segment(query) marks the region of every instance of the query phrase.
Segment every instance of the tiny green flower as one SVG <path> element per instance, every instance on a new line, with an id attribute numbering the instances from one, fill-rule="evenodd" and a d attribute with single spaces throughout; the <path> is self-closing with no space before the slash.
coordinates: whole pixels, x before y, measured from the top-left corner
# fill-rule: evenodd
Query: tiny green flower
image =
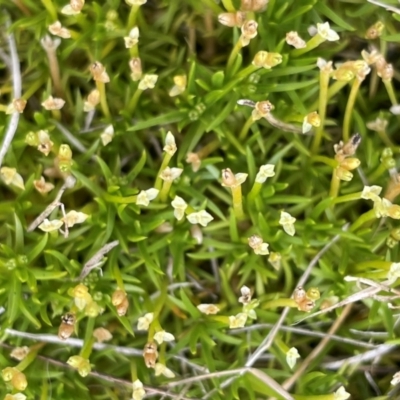
<path id="1" fill-rule="evenodd" d="M 25 189 L 23 179 L 21 175 L 17 173 L 16 168 L 2 167 L 0 170 L 0 175 L 3 181 L 8 185 L 13 185 L 23 190 Z"/>
<path id="2" fill-rule="evenodd" d="M 202 312 L 203 314 L 210 315 L 216 314 L 220 311 L 219 307 L 213 304 L 199 304 L 197 307 L 201 313 Z"/>
<path id="3" fill-rule="evenodd" d="M 165 145 L 163 149 L 163 150 L 171 156 L 173 156 L 177 150 L 176 141 L 175 143 L 175 138 L 171 132 L 169 131 L 168 130 L 165 141 Z"/>
<path id="4" fill-rule="evenodd" d="M 400 279 L 400 263 L 392 263 L 390 266 L 389 273 L 388 271 L 387 279 L 391 282 L 389 283 L 394 283 L 399 277 Z"/>
<path id="5" fill-rule="evenodd" d="M 56 36 L 58 36 L 65 39 L 71 38 L 71 34 L 69 30 L 63 27 L 62 26 L 60 21 L 56 21 L 48 27 L 49 32 Z"/>
<path id="6" fill-rule="evenodd" d="M 200 210 L 202 211 L 192 213 L 188 215 L 187 214 L 187 218 L 191 224 L 199 224 L 205 227 L 214 219 L 207 211 L 203 210 Z"/>
<path id="7" fill-rule="evenodd" d="M 317 23 L 317 29 L 318 33 L 324 40 L 331 41 L 336 41 L 340 39 L 339 35 L 333 30 L 330 27 L 329 21 L 324 23 Z"/>
<path id="8" fill-rule="evenodd" d="M 88 217 L 88 215 L 84 213 L 75 211 L 76 210 L 73 210 L 69 212 L 62 218 L 62 221 L 66 224 L 68 228 L 72 227 L 76 224 L 83 223 Z"/>
<path id="9" fill-rule="evenodd" d="M 276 165 L 270 164 L 265 164 L 260 167 L 259 171 L 256 176 L 255 181 L 258 183 L 265 183 L 265 182 L 269 177 L 273 177 L 275 174 L 274 170 L 275 166 Z"/>
<path id="10" fill-rule="evenodd" d="M 286 359 L 288 366 L 289 364 L 290 369 L 293 369 L 296 364 L 297 359 L 301 357 L 300 356 L 297 349 L 295 347 L 291 347 L 286 354 Z"/>
<path id="11" fill-rule="evenodd" d="M 293 236 L 295 233 L 295 229 L 294 224 L 296 220 L 296 218 L 292 217 L 289 213 L 282 211 L 281 210 L 281 214 L 280 218 L 279 223 L 282 226 L 284 230 L 288 235 Z"/>
<path id="12" fill-rule="evenodd" d="M 147 331 L 148 330 L 150 325 L 153 321 L 154 315 L 154 313 L 146 313 L 143 317 L 139 317 L 137 326 L 137 330 L 143 330 Z"/>
<path id="13" fill-rule="evenodd" d="M 150 188 L 150 189 L 140 191 L 140 192 L 137 197 L 136 202 L 137 205 L 148 206 L 150 202 L 151 201 L 155 199 L 158 195 L 160 191 L 154 188 Z"/>
<path id="14" fill-rule="evenodd" d="M 114 135 L 114 129 L 112 125 L 108 125 L 101 134 L 100 137 L 102 141 L 103 145 L 103 146 L 107 146 L 113 139 Z"/>
<path id="15" fill-rule="evenodd" d="M 163 364 L 161 363 L 156 363 L 155 368 L 154 366 L 155 372 L 155 376 L 158 376 L 163 375 L 168 378 L 174 378 L 175 376 L 175 374 L 168 368 Z"/>
<path id="16" fill-rule="evenodd" d="M 67 364 L 68 364 L 79 371 L 78 372 L 82 377 L 86 377 L 91 371 L 91 366 L 89 360 L 77 355 L 78 356 L 72 356 L 67 360 Z"/>
<path id="17" fill-rule="evenodd" d="M 374 185 L 372 186 L 365 186 L 361 194 L 361 198 L 363 199 L 376 201 L 379 197 L 380 192 L 381 194 L 382 188 L 382 187 Z"/>
<path id="18" fill-rule="evenodd" d="M 78 284 L 78 285 L 74 287 L 72 291 L 72 295 L 74 299 L 75 306 L 80 310 L 82 311 L 87 305 L 93 301 L 91 296 L 88 291 L 88 287 L 83 284 Z"/>
<path id="19" fill-rule="evenodd" d="M 240 328 L 244 327 L 248 317 L 247 313 L 240 313 L 235 316 L 229 316 L 229 328 L 231 329 Z"/>
<path id="20" fill-rule="evenodd" d="M 175 340 L 175 338 L 172 334 L 165 331 L 166 330 L 162 330 L 155 333 L 154 338 L 154 339 L 158 344 L 162 344 L 163 342 L 167 342 Z"/>
<path id="21" fill-rule="evenodd" d="M 293 31 L 286 33 L 286 43 L 298 49 L 306 47 L 306 42 L 299 36 L 298 32 L 294 31 Z"/>
<path id="22" fill-rule="evenodd" d="M 125 45 L 126 48 L 131 48 L 137 44 L 138 44 L 139 40 L 139 28 L 137 27 L 133 27 L 130 31 L 128 36 L 126 37 L 124 37 Z"/>
<path id="23" fill-rule="evenodd" d="M 335 392 L 334 393 L 334 400 L 346 400 L 350 398 L 350 394 L 347 392 L 343 386 L 342 386 Z"/>
<path id="24" fill-rule="evenodd" d="M 141 400 L 145 397 L 146 393 L 143 387 L 143 385 L 141 381 L 137 379 L 137 380 L 134 381 L 132 386 L 133 386 L 132 400 Z"/>
<path id="25" fill-rule="evenodd" d="M 40 229 L 45 232 L 49 232 L 56 231 L 61 228 L 61 227 L 64 223 L 63 221 L 56 219 L 52 220 L 44 219 L 44 221 L 38 226 L 39 228 Z"/>
<path id="26" fill-rule="evenodd" d="M 398 372 L 396 372 L 393 376 L 391 381 L 390 384 L 394 386 L 399 384 L 400 382 L 400 371 Z"/>
<path id="27" fill-rule="evenodd" d="M 171 204 L 174 209 L 174 214 L 175 218 L 179 221 L 180 220 L 184 217 L 185 211 L 188 205 L 187 204 L 181 197 L 177 196 L 176 195 L 174 199 L 171 203 Z"/>
<path id="28" fill-rule="evenodd" d="M 158 78 L 158 75 L 152 74 L 146 74 L 140 81 L 138 87 L 138 89 L 143 91 L 145 90 L 154 88 Z"/>
<path id="29" fill-rule="evenodd" d="M 171 182 L 175 180 L 182 174 L 183 170 L 184 169 L 178 168 L 174 168 L 166 167 L 161 173 L 160 175 L 159 175 L 161 179 L 167 182 Z"/>
<path id="30" fill-rule="evenodd" d="M 65 102 L 66 101 L 60 98 L 54 98 L 51 96 L 50 96 L 40 104 L 47 110 L 59 110 L 64 106 Z"/>

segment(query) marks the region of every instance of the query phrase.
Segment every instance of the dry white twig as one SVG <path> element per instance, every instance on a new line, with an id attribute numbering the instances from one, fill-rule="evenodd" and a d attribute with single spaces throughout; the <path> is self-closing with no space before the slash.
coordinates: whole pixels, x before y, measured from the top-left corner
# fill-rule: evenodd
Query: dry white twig
<path id="1" fill-rule="evenodd" d="M 97 268 L 103 257 L 106 254 L 119 244 L 119 240 L 116 240 L 105 245 L 92 257 L 85 264 L 78 279 L 79 280 L 83 280 L 91 271 L 93 269 Z"/>
<path id="2" fill-rule="evenodd" d="M 49 204 L 46 208 L 30 225 L 26 231 L 31 232 L 37 228 L 44 220 L 44 219 L 48 217 L 56 207 L 60 206 L 60 200 L 62 196 L 66 189 L 71 188 L 75 185 L 76 181 L 76 179 L 71 175 L 66 178 L 66 179 L 64 183 L 57 194 L 56 197 L 53 202 Z"/>
<path id="3" fill-rule="evenodd" d="M 13 95 L 14 99 L 20 99 L 22 94 L 22 84 L 21 79 L 20 64 L 14 36 L 10 31 L 7 35 L 8 44 L 9 44 L 10 55 L 12 70 L 11 70 L 13 85 Z M 11 116 L 9 124 L 4 135 L 4 139 L 0 149 L 0 168 L 5 156 L 11 144 L 18 126 L 20 115 L 19 111 L 14 111 Z M 11 25 L 9 17 L 6 22 L 6 28 L 9 29 Z"/>
<path id="4" fill-rule="evenodd" d="M 395 13 L 400 14 L 400 9 L 396 8 L 386 4 L 380 2 L 375 0 L 366 0 L 372 4 L 376 5 L 380 7 L 382 7 L 389 11 L 391 11 Z"/>

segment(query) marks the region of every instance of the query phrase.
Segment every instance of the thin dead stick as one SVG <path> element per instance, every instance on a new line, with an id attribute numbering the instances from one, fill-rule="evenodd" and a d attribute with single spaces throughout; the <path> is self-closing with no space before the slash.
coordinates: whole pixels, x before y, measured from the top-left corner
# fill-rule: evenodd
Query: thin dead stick
<path id="1" fill-rule="evenodd" d="M 323 350 L 331 338 L 329 336 L 334 334 L 339 328 L 342 324 L 350 312 L 353 304 L 348 304 L 343 310 L 341 314 L 336 320 L 329 330 L 327 336 L 321 340 L 321 341 L 306 358 L 292 376 L 283 383 L 282 386 L 285 390 L 289 390 L 296 382 L 299 378 L 307 369 L 313 360 L 317 358 L 318 356 Z"/>
<path id="2" fill-rule="evenodd" d="M 286 132 L 294 133 L 303 134 L 302 129 L 299 127 L 279 120 L 275 117 L 269 112 L 267 114 L 263 116 L 271 125 L 277 128 Z M 254 108 L 256 104 L 252 101 L 247 99 L 242 99 L 237 101 L 238 104 L 248 106 Z M 312 132 L 307 132 L 306 134 L 310 135 L 314 134 Z"/>
<path id="3" fill-rule="evenodd" d="M 64 136 L 70 144 L 82 153 L 86 153 L 87 152 L 87 148 L 67 129 L 60 123 L 59 122 L 55 120 L 51 120 L 51 121 L 59 130 Z M 94 156 L 91 157 L 94 158 Z"/>
<path id="4" fill-rule="evenodd" d="M 78 279 L 76 280 L 83 280 L 91 271 L 92 270 L 98 267 L 101 260 L 105 254 L 106 254 L 119 244 L 119 240 L 116 240 L 105 245 L 87 262 L 85 264 Z"/>
<path id="5" fill-rule="evenodd" d="M 399 346 L 393 345 L 381 344 L 377 348 L 355 356 L 350 357 L 340 360 L 331 362 L 323 363 L 321 367 L 332 370 L 337 370 L 341 368 L 345 365 L 360 364 L 360 363 L 369 362 L 377 357 L 380 357 L 392 351 Z"/>
<path id="6" fill-rule="evenodd" d="M 12 68 L 11 70 L 13 85 L 13 93 L 14 99 L 20 99 L 22 92 L 22 84 L 21 79 L 20 64 L 15 41 L 14 35 L 10 32 L 7 34 L 7 38 L 9 46 L 11 63 Z M 14 111 L 11 116 L 9 124 L 4 135 L 4 139 L 0 149 L 0 168 L 5 156 L 11 144 L 18 126 L 20 115 L 19 111 Z M 7 29 L 9 29 L 11 25 L 11 22 L 9 18 L 7 18 L 6 25 Z M 4 9 L 2 13 L 5 13 Z"/>
<path id="7" fill-rule="evenodd" d="M 389 11 L 391 11 L 395 13 L 400 14 L 400 9 L 396 8 L 386 4 L 380 2 L 375 0 L 366 0 L 372 4 L 382 7 Z"/>
<path id="8" fill-rule="evenodd" d="M 362 290 L 356 293 L 337 303 L 332 306 L 309 315 L 295 322 L 294 324 L 297 324 L 307 319 L 329 312 L 335 310 L 335 309 L 346 305 L 352 303 L 369 298 L 375 296 L 378 292 L 382 290 L 387 290 L 381 287 L 387 285 L 391 282 L 387 280 L 376 286 L 372 286 Z"/>
<path id="9" fill-rule="evenodd" d="M 62 196 L 66 189 L 72 188 L 75 184 L 76 183 L 76 179 L 71 175 L 66 178 L 66 179 L 63 185 L 62 185 L 53 202 L 49 204 L 46 208 L 30 225 L 26 231 L 31 232 L 37 228 L 43 221 L 46 218 L 51 214 L 56 207 L 60 206 L 60 200 Z"/>
<path id="10" fill-rule="evenodd" d="M 328 336 L 331 340 L 352 345 L 371 349 L 379 346 L 378 344 L 376 345 L 358 340 L 348 338 L 335 335 L 329 335 L 326 333 L 320 332 L 316 332 L 309 329 L 298 328 L 289 326 L 281 326 L 280 329 L 282 331 L 294 333 L 311 337 L 317 337 L 324 338 Z M 256 324 L 242 328 L 235 329 L 229 332 L 234 335 L 239 334 L 245 332 L 253 331 L 253 330 L 258 332 L 262 329 L 268 329 L 273 328 L 274 324 L 264 323 L 266 324 Z"/>
<path id="11" fill-rule="evenodd" d="M 85 342 L 82 339 L 74 338 L 69 338 L 65 340 L 60 339 L 57 335 L 29 333 L 7 328 L 5 333 L 10 336 L 23 338 L 43 342 L 56 344 L 73 347 L 82 348 Z M 102 343 L 93 343 L 93 350 L 111 350 L 118 354 L 121 354 L 131 356 L 143 357 L 143 350 L 139 350 L 134 348 L 110 345 Z M 209 372 L 205 368 L 194 363 L 181 356 L 175 355 L 171 355 L 171 358 L 181 361 L 193 369 L 201 373 Z"/>

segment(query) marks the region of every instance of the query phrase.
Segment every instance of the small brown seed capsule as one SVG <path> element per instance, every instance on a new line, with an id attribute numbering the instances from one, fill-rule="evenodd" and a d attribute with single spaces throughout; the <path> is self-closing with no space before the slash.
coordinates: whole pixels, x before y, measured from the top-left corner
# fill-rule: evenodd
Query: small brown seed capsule
<path id="1" fill-rule="evenodd" d="M 149 368 L 153 368 L 155 367 L 158 356 L 157 346 L 155 342 L 147 342 L 144 348 L 143 355 L 145 363 L 148 369 Z"/>
<path id="2" fill-rule="evenodd" d="M 59 327 L 58 336 L 61 340 L 65 340 L 69 338 L 72 334 L 74 331 L 75 324 L 76 320 L 76 317 L 74 313 L 70 312 L 65 314 L 61 317 L 61 323 Z"/>

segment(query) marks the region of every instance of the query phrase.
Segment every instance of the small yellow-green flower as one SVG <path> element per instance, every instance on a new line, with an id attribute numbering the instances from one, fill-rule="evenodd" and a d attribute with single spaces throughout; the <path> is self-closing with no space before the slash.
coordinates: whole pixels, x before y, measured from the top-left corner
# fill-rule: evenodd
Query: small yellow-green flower
<path id="1" fill-rule="evenodd" d="M 279 223 L 282 226 L 284 230 L 288 235 L 293 236 L 295 233 L 295 229 L 294 224 L 296 220 L 296 218 L 292 217 L 289 213 L 282 211 L 281 210 L 281 214 L 280 218 Z"/>
<path id="2" fill-rule="evenodd" d="M 152 74 L 146 74 L 140 81 L 138 87 L 138 89 L 143 91 L 145 90 L 154 88 L 158 78 L 158 75 Z"/>
<path id="3" fill-rule="evenodd" d="M 394 283 L 399 277 L 400 279 L 400 263 L 392 263 L 390 266 L 389 273 L 388 271 L 387 279 L 391 282 L 389 283 Z"/>
<path id="4" fill-rule="evenodd" d="M 147 313 L 142 317 L 141 317 L 138 319 L 137 330 L 143 330 L 147 331 L 148 330 L 150 325 L 153 321 L 154 315 L 154 313 Z"/>
<path id="5" fill-rule="evenodd" d="M 165 331 L 166 330 L 162 330 L 155 333 L 154 338 L 154 339 L 158 344 L 162 344 L 163 342 L 167 342 L 175 340 L 175 338 L 172 334 Z"/>
<path id="6" fill-rule="evenodd" d="M 17 173 L 16 168 L 2 167 L 0 170 L 0 175 L 3 181 L 8 185 L 13 185 L 23 190 L 25 189 L 23 179 L 21 175 Z"/>
<path id="7" fill-rule="evenodd" d="M 83 223 L 88 217 L 88 215 L 84 213 L 75 211 L 76 210 L 70 210 L 62 219 L 63 223 L 64 222 L 68 228 L 72 227 L 76 224 Z"/>
<path id="8" fill-rule="evenodd" d="M 342 386 L 335 392 L 334 393 L 334 400 L 346 400 L 350 398 L 350 394 L 347 392 L 343 386 Z"/>
<path id="9" fill-rule="evenodd" d="M 200 210 L 202 211 L 192 213 L 188 215 L 187 216 L 188 221 L 193 224 L 199 224 L 205 227 L 214 219 L 207 211 L 203 210 Z"/>
<path id="10" fill-rule="evenodd" d="M 245 313 L 240 313 L 235 316 L 229 316 L 229 328 L 231 329 L 240 328 L 244 327 L 248 317 L 249 316 Z"/>
<path id="11" fill-rule="evenodd" d="M 166 136 L 165 143 L 165 145 L 163 149 L 165 152 L 171 156 L 173 156 L 177 150 L 177 148 L 174 135 L 169 131 Z"/>
<path id="12" fill-rule="evenodd" d="M 156 363 L 155 368 L 154 366 L 155 371 L 155 375 L 158 376 L 163 375 L 168 378 L 174 378 L 175 376 L 175 374 L 168 368 L 163 364 L 161 363 Z"/>
<path id="13" fill-rule="evenodd" d="M 162 180 L 169 182 L 171 182 L 178 178 L 182 173 L 183 171 L 183 169 L 179 168 L 174 168 L 166 167 L 159 175 Z"/>
<path id="14" fill-rule="evenodd" d="M 135 28 L 132 28 L 127 37 L 124 37 L 125 45 L 126 48 L 131 48 L 139 42 L 139 28 L 137 27 L 133 27 Z"/>
<path id="15" fill-rule="evenodd" d="M 64 223 L 63 221 L 56 219 L 52 220 L 44 219 L 44 221 L 37 227 L 40 229 L 45 232 L 49 232 L 56 231 L 61 228 L 61 227 Z"/>
<path id="16" fill-rule="evenodd" d="M 324 23 L 317 23 L 317 29 L 318 33 L 324 40 L 331 41 L 336 41 L 340 39 L 339 35 L 333 30 L 330 27 L 329 21 Z"/>
<path id="17" fill-rule="evenodd" d="M 67 360 L 67 364 L 68 364 L 77 370 L 78 370 L 78 372 L 82 377 L 86 377 L 91 371 L 91 367 L 90 362 L 89 360 L 77 355 L 76 356 L 72 356 Z"/>
<path id="18" fill-rule="evenodd" d="M 137 205 L 147 206 L 151 203 L 149 202 L 153 200 L 159 195 L 159 190 L 154 188 L 150 188 L 150 189 L 140 191 L 140 192 L 137 197 L 136 202 Z"/>
<path id="19" fill-rule="evenodd" d="M 219 307 L 213 304 L 199 304 L 197 307 L 201 313 L 208 315 L 212 315 L 216 314 L 220 311 Z"/>
<path id="20" fill-rule="evenodd" d="M 298 358 L 300 358 L 300 356 L 297 349 L 295 347 L 291 347 L 286 354 L 286 359 L 288 366 L 289 364 L 290 369 L 293 369 L 296 364 Z"/>
<path id="21" fill-rule="evenodd" d="M 184 217 L 185 213 L 185 211 L 188 205 L 187 204 L 181 197 L 177 196 L 175 196 L 175 197 L 171 203 L 171 204 L 174 209 L 174 214 L 175 218 L 179 221 L 180 220 Z"/>
<path id="22" fill-rule="evenodd" d="M 145 397 L 146 393 L 143 387 L 143 385 L 141 381 L 137 379 L 133 383 L 133 387 L 132 400 L 141 400 Z"/>
<path id="23" fill-rule="evenodd" d="M 114 129 L 112 125 L 108 125 L 105 129 L 101 134 L 100 137 L 104 146 L 108 145 L 113 139 L 114 135 Z"/>
<path id="24" fill-rule="evenodd" d="M 375 201 L 379 198 L 379 194 L 381 193 L 382 189 L 382 187 L 374 185 L 372 186 L 365 186 L 361 194 L 361 198 L 363 199 Z"/>
<path id="25" fill-rule="evenodd" d="M 260 167 L 259 171 L 256 176 L 255 181 L 258 183 L 265 183 L 265 182 L 269 177 L 273 177 L 275 174 L 274 170 L 275 166 L 276 165 L 270 164 L 265 164 Z"/>

